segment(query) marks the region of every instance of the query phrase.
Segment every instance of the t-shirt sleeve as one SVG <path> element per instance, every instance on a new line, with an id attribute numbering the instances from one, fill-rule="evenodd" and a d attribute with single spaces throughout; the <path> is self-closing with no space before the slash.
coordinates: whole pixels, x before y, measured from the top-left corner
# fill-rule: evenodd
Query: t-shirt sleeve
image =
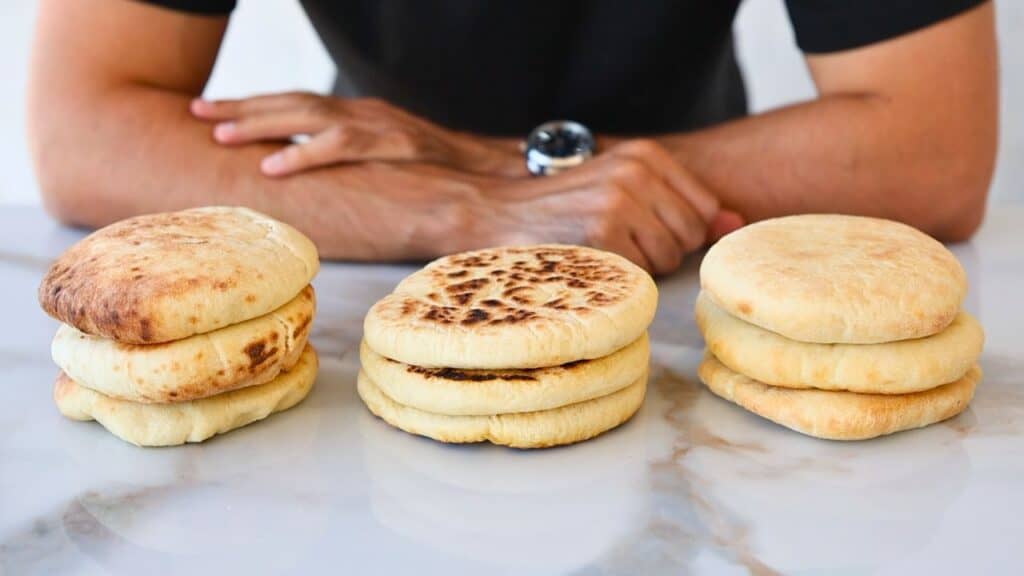
<path id="1" fill-rule="evenodd" d="M 236 0 L 134 0 L 143 3 L 179 11 L 208 15 L 227 15 L 233 10 L 236 4 Z"/>
<path id="2" fill-rule="evenodd" d="M 795 33 L 797 44 L 804 53 L 825 53 L 855 48 L 878 42 L 911 32 L 956 15 L 982 3 L 987 0 L 785 0 Z"/>

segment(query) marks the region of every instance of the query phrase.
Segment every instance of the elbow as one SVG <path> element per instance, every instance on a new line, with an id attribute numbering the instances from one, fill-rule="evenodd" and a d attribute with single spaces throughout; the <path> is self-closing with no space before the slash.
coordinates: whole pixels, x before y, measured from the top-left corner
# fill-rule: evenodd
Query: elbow
<path id="1" fill-rule="evenodd" d="M 916 206 L 912 207 L 913 214 L 908 215 L 905 221 L 943 242 L 955 243 L 969 240 L 980 228 L 985 215 L 988 186 L 987 178 L 984 184 L 978 183 L 949 182 L 929 189 L 934 192 L 915 202 Z"/>
<path id="2" fill-rule="evenodd" d="M 73 180 L 66 167 L 57 162 L 49 161 L 44 155 L 33 149 L 36 179 L 43 208 L 53 218 L 63 224 L 74 226 L 89 226 L 94 224 L 90 219 L 88 204 L 82 196 L 82 188 L 73 185 Z"/>
<path id="3" fill-rule="evenodd" d="M 943 185 L 944 190 L 938 195 L 946 206 L 940 206 L 932 222 L 933 234 L 937 239 L 946 242 L 963 242 L 969 240 L 980 228 L 986 211 L 987 199 L 994 166 L 994 153 L 991 159 L 983 159 L 970 166 L 957 177 L 949 178 Z"/>
<path id="4" fill-rule="evenodd" d="M 64 225 L 94 227 L 106 224 L 102 219 L 105 201 L 97 196 L 96 191 L 102 187 L 102 174 L 97 170 L 84 169 L 81 150 L 75 153 L 73 144 L 63 135 L 68 132 L 54 129 L 45 122 L 30 122 L 28 139 L 38 190 L 43 208 L 52 217 Z"/>
<path id="5" fill-rule="evenodd" d="M 995 160 L 995 143 L 994 138 L 990 146 L 983 146 L 980 152 L 965 155 L 962 149 L 946 157 L 957 159 L 950 161 L 930 159 L 922 165 L 912 187 L 921 192 L 914 195 L 906 220 L 942 242 L 963 242 L 969 240 L 979 229 L 985 216 L 988 193 L 993 173 Z"/>
<path id="6" fill-rule="evenodd" d="M 936 225 L 932 235 L 944 242 L 964 242 L 970 240 L 980 227 L 984 217 L 986 205 L 985 200 L 987 193 L 987 187 L 972 194 L 972 200 L 959 208 L 955 213 L 950 215 Z"/>

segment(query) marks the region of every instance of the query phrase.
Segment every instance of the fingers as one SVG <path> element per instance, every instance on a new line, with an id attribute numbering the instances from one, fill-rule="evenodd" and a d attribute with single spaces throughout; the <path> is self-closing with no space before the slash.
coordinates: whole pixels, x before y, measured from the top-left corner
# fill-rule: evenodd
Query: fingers
<path id="1" fill-rule="evenodd" d="M 667 274 L 677 269 L 682 262 L 683 252 L 676 246 L 670 232 L 655 219 L 648 225 L 634 229 L 631 234 L 633 240 L 643 253 L 649 263 L 648 270 L 657 275 Z"/>
<path id="2" fill-rule="evenodd" d="M 647 184 L 638 190 L 640 197 L 650 204 L 652 209 L 672 232 L 681 249 L 686 252 L 694 251 L 705 243 L 707 224 L 704 217 L 678 188 L 680 177 L 673 172 L 686 172 L 657 145 L 650 146 L 640 141 L 631 141 L 613 150 L 611 154 L 640 163 L 644 166 Z"/>
<path id="3" fill-rule="evenodd" d="M 626 258 L 652 274 L 654 273 L 654 266 L 639 246 L 637 240 L 633 235 L 626 233 L 609 239 L 609 241 L 596 247 L 616 253 Z"/>
<path id="4" fill-rule="evenodd" d="M 671 187 L 684 197 L 687 201 L 701 217 L 705 224 L 710 224 L 719 211 L 719 202 L 693 174 L 683 168 L 663 147 L 652 140 L 644 139 L 626 141 L 615 148 L 615 152 L 625 154 L 639 158 L 650 163 L 655 170 L 663 176 Z"/>
<path id="5" fill-rule="evenodd" d="M 207 120 L 231 120 L 247 114 L 265 113 L 271 111 L 300 108 L 304 106 L 315 106 L 323 97 L 307 92 L 289 92 L 261 95 L 240 99 L 207 100 L 200 98 L 194 99 L 190 105 L 190 110 L 195 116 Z"/>
<path id="6" fill-rule="evenodd" d="M 258 141 L 286 139 L 301 134 L 313 134 L 327 129 L 332 123 L 331 119 L 310 114 L 302 110 L 291 109 L 283 111 L 244 116 L 236 120 L 221 122 L 214 127 L 214 139 L 223 144 L 240 144 Z"/>
<path id="7" fill-rule="evenodd" d="M 270 176 L 282 176 L 321 166 L 344 162 L 375 161 L 404 161 L 415 160 L 420 154 L 416 144 L 405 133 L 397 132 L 382 134 L 375 134 L 358 126 L 333 126 L 325 130 L 315 134 L 307 141 L 290 145 L 262 160 L 261 167 L 263 173 Z"/>
<path id="8" fill-rule="evenodd" d="M 640 168 L 630 187 L 636 190 L 636 196 L 638 201 L 647 205 L 669 231 L 680 249 L 687 253 L 702 246 L 706 237 L 706 226 L 701 217 L 685 199 L 673 188 L 668 185 L 663 174 L 645 161 L 626 154 L 628 162 L 639 163 Z"/>
<path id="9" fill-rule="evenodd" d="M 729 233 L 745 225 L 745 221 L 741 215 L 733 211 L 723 209 L 718 214 L 715 219 L 708 228 L 707 243 L 713 243 Z"/>
<path id="10" fill-rule="evenodd" d="M 269 176 L 283 176 L 312 168 L 331 164 L 340 161 L 343 154 L 340 132 L 336 130 L 329 130 L 316 135 L 305 142 L 290 145 L 263 159 L 260 166 L 262 172 Z"/>
<path id="11" fill-rule="evenodd" d="M 681 263 L 683 252 L 672 233 L 649 207 L 637 201 L 635 194 L 623 185 L 610 181 L 606 181 L 590 194 L 592 199 L 588 208 L 595 218 L 591 227 L 590 242 L 599 247 L 612 249 L 624 255 L 653 273 L 662 274 L 675 270 Z"/>
<path id="12" fill-rule="evenodd" d="M 637 199 L 636 195 L 627 190 L 621 192 L 617 202 L 618 206 L 609 216 L 613 218 L 621 218 L 631 240 L 642 252 L 647 263 L 646 268 L 656 274 L 665 274 L 674 270 L 681 264 L 683 253 L 672 232 L 650 208 Z"/>

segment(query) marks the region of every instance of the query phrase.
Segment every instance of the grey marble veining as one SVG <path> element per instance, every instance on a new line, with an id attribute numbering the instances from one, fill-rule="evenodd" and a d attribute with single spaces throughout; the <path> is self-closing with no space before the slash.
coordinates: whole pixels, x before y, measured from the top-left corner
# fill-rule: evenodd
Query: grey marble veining
<path id="1" fill-rule="evenodd" d="M 955 420 L 869 442 L 835 443 L 808 438 L 771 424 L 709 394 L 695 378 L 702 343 L 690 313 L 697 289 L 696 258 L 675 276 L 661 280 L 660 312 L 652 329 L 653 368 L 647 403 L 630 423 L 598 439 L 567 448 L 529 452 L 486 446 L 445 446 L 391 429 L 365 411 L 353 391 L 362 318 L 367 308 L 413 268 L 327 263 L 315 282 L 320 308 L 311 334 L 323 361 L 316 388 L 306 401 L 290 411 L 198 446 L 145 450 L 126 445 L 94 424 L 64 420 L 49 398 L 55 370 L 47 350 L 56 324 L 37 309 L 34 290 L 50 259 L 82 235 L 59 227 L 34 208 L 0 208 L 0 275 L 5 328 L 0 335 L 0 364 L 5 375 L 0 413 L 0 574 L 444 574 L 803 574 L 1017 573 L 1024 558 L 1019 521 L 1024 515 L 1024 276 L 1024 208 L 995 208 L 975 241 L 953 247 L 968 271 L 971 287 L 965 307 L 979 318 L 987 331 L 983 380 L 971 408 Z"/>

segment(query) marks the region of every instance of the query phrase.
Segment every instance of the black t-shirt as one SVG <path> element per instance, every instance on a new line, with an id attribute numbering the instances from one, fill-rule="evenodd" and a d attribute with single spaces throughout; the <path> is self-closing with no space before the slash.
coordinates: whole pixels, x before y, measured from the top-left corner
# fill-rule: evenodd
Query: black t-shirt
<path id="1" fill-rule="evenodd" d="M 334 93 L 345 96 L 377 96 L 449 127 L 483 133 L 521 136 L 542 121 L 564 118 L 580 121 L 600 133 L 645 134 L 690 130 L 746 114 L 746 98 L 733 47 L 732 23 L 740 0 L 468 0 L 302 0 L 302 4 L 339 69 Z M 913 31 L 966 10 L 984 0 L 786 0 L 799 48 L 808 53 L 832 52 L 861 46 Z M 229 13 L 235 0 L 144 0 L 167 7 L 205 14 Z"/>

